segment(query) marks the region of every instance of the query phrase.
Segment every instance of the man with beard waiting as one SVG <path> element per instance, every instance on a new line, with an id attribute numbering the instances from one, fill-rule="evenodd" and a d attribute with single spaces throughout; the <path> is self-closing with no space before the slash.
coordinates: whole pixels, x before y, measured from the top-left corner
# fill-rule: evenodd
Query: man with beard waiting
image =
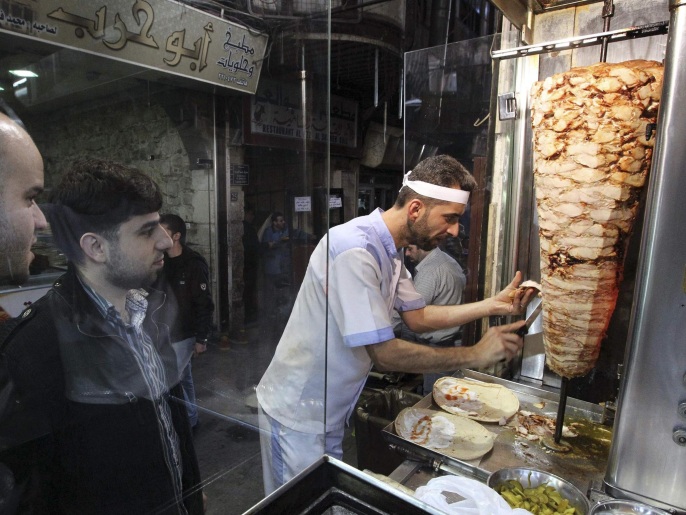
<path id="1" fill-rule="evenodd" d="M 164 265 L 164 253 L 173 243 L 158 221 L 163 198 L 157 185 L 143 173 L 108 161 L 89 160 L 76 163 L 56 186 L 46 212 L 56 243 L 69 259 L 68 269 L 50 291 L 22 314 L 22 322 L 6 342 L 3 359 L 7 365 L 0 398 L 11 398 L 0 414 L 0 442 L 13 442 L 15 451 L 5 464 L 11 467 L 22 489 L 18 512 L 80 514 L 124 514 L 153 513 L 199 515 L 204 511 L 198 466 L 182 392 L 178 382 L 177 359 L 170 344 L 165 294 L 156 290 L 145 291 Z"/>
<path id="2" fill-rule="evenodd" d="M 36 238 L 36 232 L 46 228 L 47 223 L 35 200 L 43 190 L 44 178 L 42 157 L 28 133 L 24 130 L 18 121 L 0 112 L 0 285 L 20 285 L 29 278 L 29 266 L 34 257 L 30 249 Z M 21 490 L 20 482 L 5 462 L 15 460 L 15 446 L 12 439 L 0 439 L 0 484 L 5 485 L 0 491 L 0 513 L 14 513 Z M 0 387 L 2 391 L 7 376 L 4 359 L 5 341 L 22 319 L 9 320 L 10 316 L 0 307 Z M 5 412 L 9 399 L 4 397 L 0 403 L 0 415 Z M 5 423 L 0 419 L 0 428 Z M 24 430 L 19 426 L 19 433 Z"/>
<path id="3" fill-rule="evenodd" d="M 48 227 L 45 218 L 34 200 L 43 190 L 43 160 L 33 141 L 26 131 L 17 123 L 0 112 L 0 285 L 11 284 L 20 285 L 29 277 L 29 266 L 33 258 L 30 248 L 36 238 L 35 232 Z"/>

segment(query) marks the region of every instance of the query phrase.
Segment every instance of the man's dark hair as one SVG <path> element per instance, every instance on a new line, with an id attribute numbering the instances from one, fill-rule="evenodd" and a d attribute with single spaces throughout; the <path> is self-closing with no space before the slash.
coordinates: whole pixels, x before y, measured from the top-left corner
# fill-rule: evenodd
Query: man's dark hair
<path id="1" fill-rule="evenodd" d="M 82 235 L 88 232 L 99 234 L 112 242 L 116 239 L 120 225 L 133 217 L 159 211 L 162 205 L 162 195 L 156 183 L 143 172 L 117 163 L 95 159 L 78 160 L 63 177 L 51 194 L 51 205 L 47 206 L 46 214 L 57 244 L 69 259 L 78 263 L 83 263 L 83 254 L 79 243 Z"/>
<path id="2" fill-rule="evenodd" d="M 274 223 L 280 217 L 284 217 L 283 213 L 278 211 L 276 211 L 272 213 L 271 218 L 271 222 Z"/>
<path id="3" fill-rule="evenodd" d="M 180 242 L 182 245 L 186 245 L 186 236 L 187 232 L 186 225 L 183 219 L 179 216 L 175 214 L 164 214 L 160 216 L 160 224 L 166 226 L 171 230 L 172 234 L 181 233 Z"/>
<path id="4" fill-rule="evenodd" d="M 408 179 L 412 181 L 420 181 L 446 187 L 454 187 L 459 186 L 460 189 L 471 192 L 476 188 L 476 181 L 466 168 L 453 157 L 446 155 L 440 155 L 427 158 L 417 164 L 410 174 Z M 395 207 L 402 207 L 410 200 L 415 198 L 420 200 L 429 207 L 446 202 L 441 200 L 424 196 L 417 193 L 405 185 L 400 191 L 395 203 Z"/>

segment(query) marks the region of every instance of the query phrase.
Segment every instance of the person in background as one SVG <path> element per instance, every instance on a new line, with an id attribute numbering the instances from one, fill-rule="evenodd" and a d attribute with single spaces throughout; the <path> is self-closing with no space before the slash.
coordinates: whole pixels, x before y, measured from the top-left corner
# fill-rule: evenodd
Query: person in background
<path id="1" fill-rule="evenodd" d="M 35 199 L 44 189 L 44 171 L 43 160 L 32 139 L 18 122 L 0 112 L 0 285 L 20 285 L 29 278 L 29 267 L 33 258 L 30 248 L 36 239 L 36 232 L 47 228 L 47 222 Z M 0 513 L 11 514 L 17 511 L 26 479 L 15 477 L 15 471 L 8 466 L 16 462 L 18 452 L 13 441 L 0 438 L 0 485 Z M 7 363 L 4 357 L 7 339 L 22 319 L 14 319 L 0 306 L 0 391 L 6 391 Z M 0 416 L 7 412 L 9 399 L 0 399 Z M 23 431 L 20 423 L 18 430 Z"/>
<path id="2" fill-rule="evenodd" d="M 415 266 L 415 273 L 413 277 L 413 283 L 418 293 L 420 293 L 427 305 L 457 305 L 462 303 L 463 292 L 466 285 L 466 277 L 462 268 L 454 259 L 437 247 L 430 251 L 422 249 L 414 245 L 408 245 L 405 249 L 405 255 Z M 410 330 L 406 324 L 402 323 L 398 314 L 399 328 L 399 337 L 404 340 L 411 341 L 439 348 L 461 345 L 460 336 L 460 326 L 423 333 L 416 333 Z M 440 377 L 451 374 L 455 371 L 435 372 L 424 372 L 423 377 L 423 394 L 426 395 L 432 392 L 434 382 Z"/>
<path id="3" fill-rule="evenodd" d="M 163 214 L 160 218 L 160 223 L 173 242 L 172 247 L 167 250 L 161 279 L 168 284 L 176 300 L 178 310 L 171 329 L 171 342 L 181 359 L 179 369 L 182 370 L 181 380 L 191 425 L 194 429 L 198 423 L 198 410 L 192 374 L 191 358 L 206 352 L 208 339 L 212 329 L 212 318 L 214 307 L 209 282 L 209 268 L 207 262 L 200 254 L 186 246 L 186 224 L 182 218 L 174 214 Z"/>
<path id="4" fill-rule="evenodd" d="M 261 241 L 263 249 L 263 264 L 265 279 L 264 289 L 267 300 L 266 306 L 271 316 L 277 319 L 289 315 L 293 299 L 291 290 L 292 282 L 292 267 L 291 244 L 297 242 L 307 242 L 311 238 L 309 234 L 299 229 L 289 230 L 286 223 L 283 213 L 276 211 L 271 216 L 271 225 L 264 230 Z"/>
<path id="5" fill-rule="evenodd" d="M 165 292 L 149 289 L 164 264 L 164 253 L 173 243 L 158 221 L 163 198 L 157 185 L 143 173 L 111 162 L 91 159 L 75 163 L 52 191 L 52 204 L 44 206 L 56 244 L 68 259 L 68 270 L 46 295 L 30 306 L 5 342 L 1 357 L 3 374 L 0 378 L 0 459 L 15 475 L 14 501 L 18 513 L 118 514 L 155 513 L 201 515 L 204 509 L 199 470 L 186 409 L 178 379 L 177 357 L 170 343 Z"/>
<path id="6" fill-rule="evenodd" d="M 260 259 L 260 243 L 255 225 L 254 226 L 255 213 L 252 205 L 246 204 L 244 209 L 243 232 L 242 241 L 244 252 L 243 272 L 244 288 L 243 292 L 244 314 L 244 322 L 246 325 L 254 323 L 257 319 L 258 313 L 258 274 Z"/>
<path id="7" fill-rule="evenodd" d="M 283 213 L 276 211 L 271 216 L 271 225 L 266 228 L 263 233 L 261 242 L 264 249 L 264 271 L 268 281 L 275 284 L 286 284 L 290 283 L 290 249 L 289 244 L 290 238 Z"/>
<path id="8" fill-rule="evenodd" d="M 461 325 L 489 315 L 522 315 L 535 290 L 517 290 L 522 280 L 519 271 L 508 286 L 494 297 L 477 302 L 454 306 L 428 306 L 414 287 L 398 250 L 410 244 L 429 250 L 437 246 L 449 235 L 455 236 L 471 190 L 477 185 L 469 172 L 453 158 L 444 155 L 427 158 L 406 174 L 396 202 L 388 211 L 378 210 L 330 229 L 311 255 L 309 265 L 289 319 L 270 365 L 256 388 L 265 492 L 269 494 L 326 453 L 340 460 L 345 426 L 353 410 L 373 364 L 379 371 L 422 373 L 449 369 L 486 367 L 502 360 L 511 360 L 521 349 L 524 340 L 514 332 L 523 325 L 523 321 L 490 328 L 479 342 L 470 347 L 435 348 L 394 338 L 391 316 L 394 309 L 398 310 L 407 326 L 414 332 L 423 333 Z"/>
<path id="9" fill-rule="evenodd" d="M 12 284 L 17 285 L 24 283 L 29 277 L 29 266 L 33 258 L 30 248 L 36 239 L 36 232 L 46 228 L 47 223 L 43 214 L 34 199 L 43 191 L 44 174 L 42 157 L 30 136 L 19 124 L 0 112 L 0 285 Z"/>

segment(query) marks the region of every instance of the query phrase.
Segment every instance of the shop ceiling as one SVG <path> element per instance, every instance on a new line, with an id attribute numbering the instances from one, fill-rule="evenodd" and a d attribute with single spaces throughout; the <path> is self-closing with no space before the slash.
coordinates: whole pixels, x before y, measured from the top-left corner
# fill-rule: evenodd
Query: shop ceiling
<path id="1" fill-rule="evenodd" d="M 329 3 L 312 0 L 280 0 L 285 5 L 305 4 L 311 14 L 296 16 L 269 16 L 253 7 L 260 1 L 267 5 L 276 5 L 276 0 L 184 0 L 186 4 L 268 33 L 271 43 L 262 71 L 262 77 L 283 77 L 286 71 L 297 72 L 304 66 L 308 73 L 330 78 L 332 93 L 359 101 L 361 121 L 376 119 L 386 111 L 389 120 L 398 119 L 400 108 L 398 96 L 401 82 L 403 52 L 414 27 L 408 26 L 403 30 L 365 18 L 365 23 L 360 23 L 360 7 L 389 2 L 385 0 L 374 0 L 346 2 L 332 0 L 332 34 L 329 48 L 325 11 L 320 7 Z M 30 108 L 37 111 L 56 108 L 67 102 L 89 101 L 106 96 L 127 86 L 140 86 L 141 81 L 162 85 L 192 86 L 189 81 L 136 66 L 65 49 L 55 51 L 52 46 L 0 34 L 0 86 L 11 86 L 13 78 L 7 75 L 7 70 L 38 63 L 54 72 L 45 82 Z M 514 22 L 525 20 L 528 12 L 534 13 L 591 2 L 575 0 L 490 0 Z M 193 83 L 192 88 L 203 88 L 203 84 Z"/>
<path id="2" fill-rule="evenodd" d="M 524 41 L 529 43 L 530 25 L 531 24 L 530 15 L 538 14 L 549 11 L 599 2 L 604 0 L 491 0 L 493 3 L 503 14 L 509 20 L 522 31 Z"/>
<path id="3" fill-rule="evenodd" d="M 361 26 L 357 21 L 360 15 L 353 10 L 340 13 L 337 23 L 345 25 L 345 30 L 332 33 L 330 49 L 322 11 L 315 8 L 311 16 L 271 19 L 252 14 L 245 2 L 197 0 L 189 0 L 184 3 L 269 34 L 270 42 L 261 77 L 283 77 L 289 73 L 295 77 L 304 65 L 309 77 L 331 77 L 331 93 L 354 98 L 364 108 L 389 98 L 399 90 L 402 66 L 401 31 L 384 28 L 382 24 Z M 66 102 L 70 104 L 103 96 L 127 86 L 126 82 L 152 81 L 203 89 L 202 83 L 194 83 L 140 67 L 71 50 L 55 48 L 37 41 L 0 34 L 0 87 L 11 92 L 14 80 L 7 70 L 37 65 L 51 72 L 48 77 L 38 77 L 34 82 L 40 82 L 40 94 L 24 105 L 35 111 L 58 108 Z M 226 95 L 236 94 L 227 90 Z"/>
<path id="4" fill-rule="evenodd" d="M 332 22 L 334 26 L 331 42 L 331 59 L 330 72 L 332 91 L 348 92 L 358 97 L 362 105 L 390 99 L 398 90 L 401 81 L 402 57 L 405 34 L 367 24 L 360 26 L 360 7 L 389 2 L 386 0 L 374 0 L 345 2 L 333 0 Z M 211 0 L 181 0 L 185 4 L 270 33 L 272 43 L 264 71 L 276 75 L 282 73 L 284 63 L 293 69 L 293 63 L 299 63 L 304 53 L 306 69 L 327 71 L 329 51 L 326 35 L 326 28 L 322 29 L 325 12 L 320 7 L 329 3 L 312 0 Z M 596 0 L 490 0 L 518 26 L 526 22 L 527 12 L 539 13 L 547 10 L 589 3 Z M 46 58 L 50 53 L 45 46 L 3 42 L 0 52 L 0 63 L 4 71 L 6 61 L 30 63 Z M 98 59 L 90 59 L 84 55 L 81 65 L 89 79 L 79 87 L 71 88 L 86 97 L 93 88 L 93 77 L 115 76 L 97 64 Z M 304 5 L 310 15 L 270 16 L 266 9 L 259 10 L 260 1 L 264 5 Z M 148 79 L 153 75 L 142 69 L 109 61 L 108 67 L 117 72 L 125 71 L 123 77 L 144 76 Z M 0 75 L 0 81 L 11 79 Z M 408 26 L 404 32 L 413 30 Z M 77 82 L 78 75 L 71 79 Z M 337 24 L 342 30 L 336 31 Z"/>
<path id="5" fill-rule="evenodd" d="M 271 43 L 263 70 L 268 75 L 280 76 L 303 69 L 308 73 L 331 78 L 332 93 L 356 98 L 363 106 L 389 98 L 399 90 L 406 34 L 398 21 L 398 26 L 379 19 L 372 10 L 384 4 L 397 4 L 399 10 L 404 8 L 406 0 L 331 0 L 331 26 L 329 31 L 327 9 L 330 1 L 318 0 L 180 0 L 184 3 L 268 33 Z"/>

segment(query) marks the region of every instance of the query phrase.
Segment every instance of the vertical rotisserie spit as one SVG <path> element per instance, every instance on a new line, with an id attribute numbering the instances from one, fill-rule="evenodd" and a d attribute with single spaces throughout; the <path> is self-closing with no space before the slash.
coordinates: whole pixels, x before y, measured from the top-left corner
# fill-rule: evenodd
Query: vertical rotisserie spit
<path id="1" fill-rule="evenodd" d="M 636 60 L 616 64 L 600 63 L 551 76 L 532 88 L 532 113 L 535 184 L 541 248 L 541 279 L 544 307 L 543 329 L 547 363 L 554 372 L 565 378 L 585 375 L 594 367 L 603 338 L 615 306 L 622 274 L 625 249 L 638 208 L 640 193 L 649 173 L 654 137 L 651 133 L 656 121 L 662 85 L 663 66 L 658 62 Z"/>

